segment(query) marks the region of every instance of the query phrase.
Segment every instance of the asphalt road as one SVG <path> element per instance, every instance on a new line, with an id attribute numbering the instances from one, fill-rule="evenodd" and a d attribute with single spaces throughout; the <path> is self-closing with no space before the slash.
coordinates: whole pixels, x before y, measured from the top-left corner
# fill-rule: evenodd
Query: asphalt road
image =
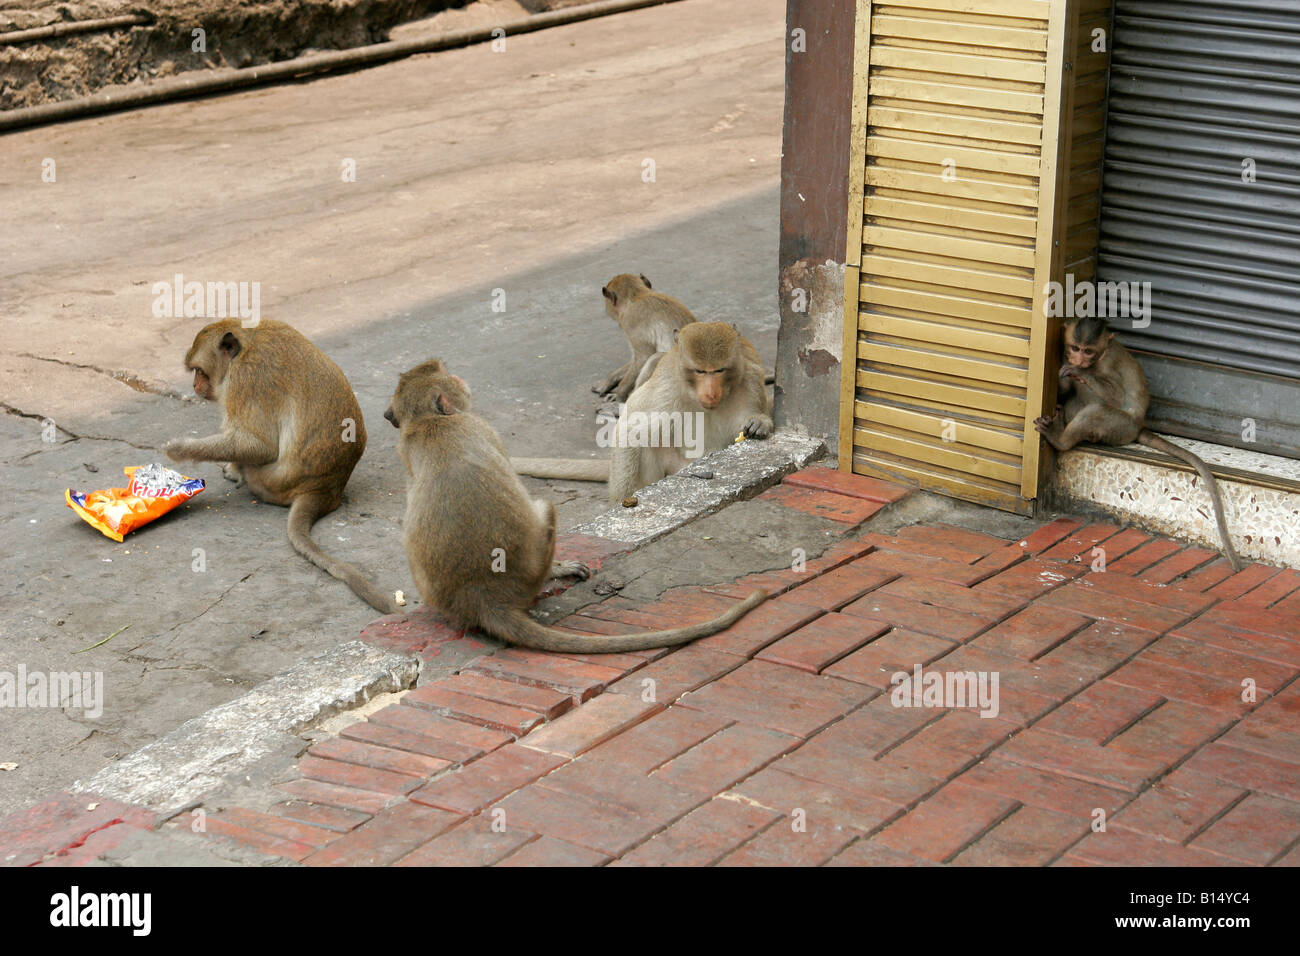
<path id="1" fill-rule="evenodd" d="M 376 615 L 344 587 L 293 554 L 285 538 L 286 509 L 260 504 L 222 479 L 218 465 L 191 466 L 209 487 L 185 508 L 116 544 L 84 524 L 63 503 L 64 490 L 121 486 L 123 466 L 152 462 L 168 438 L 215 432 L 219 410 L 191 398 L 182 356 L 204 318 L 155 316 L 153 285 L 181 273 L 187 281 L 260 282 L 262 315 L 296 325 L 340 364 L 358 393 L 370 436 L 343 508 L 316 525 L 317 542 L 369 570 L 383 585 L 415 594 L 399 543 L 404 477 L 383 412 L 400 371 L 437 355 L 471 383 L 479 409 L 517 455 L 596 455 L 593 383 L 626 359 L 626 349 L 602 308 L 600 285 L 617 272 L 642 271 L 706 320 L 735 321 L 771 366 L 775 357 L 779 173 L 785 4 L 780 0 L 690 0 L 509 39 L 503 54 L 484 46 L 418 57 L 360 72 L 0 136 L 0 385 L 3 486 L 0 519 L 0 672 L 101 672 L 105 683 L 102 715 L 57 706 L 0 708 L 0 780 L 0 814 L 21 807 L 79 779 L 304 657 L 352 637 Z M 604 508 L 599 486 L 535 483 L 558 502 L 562 529 Z"/>

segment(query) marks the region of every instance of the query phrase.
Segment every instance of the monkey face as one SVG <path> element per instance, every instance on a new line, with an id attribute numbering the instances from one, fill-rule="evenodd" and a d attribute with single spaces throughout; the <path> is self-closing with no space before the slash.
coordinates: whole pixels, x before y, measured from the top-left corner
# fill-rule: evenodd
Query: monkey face
<path id="1" fill-rule="evenodd" d="M 193 387 L 196 394 L 201 398 L 208 401 L 215 400 L 215 393 L 210 379 L 206 373 L 200 368 L 195 368 Z"/>
<path id="2" fill-rule="evenodd" d="M 693 392 L 700 405 L 706 410 L 713 410 L 723 403 L 732 390 L 738 375 L 739 356 L 738 352 L 739 334 L 733 327 L 724 323 L 691 323 L 678 332 L 677 345 L 681 352 L 681 368 L 687 385 Z"/>
<path id="3" fill-rule="evenodd" d="M 424 362 L 403 374 L 384 417 L 395 427 L 424 416 L 435 415 L 448 415 L 469 411 L 471 404 L 471 392 L 465 380 L 448 372 L 441 360 L 435 359 Z"/>
<path id="4" fill-rule="evenodd" d="M 1065 327 L 1065 345 L 1064 350 L 1066 361 L 1071 367 L 1078 369 L 1090 369 L 1102 358 L 1114 336 L 1104 319 L 1096 317 L 1083 317 L 1068 323 Z"/>
<path id="5" fill-rule="evenodd" d="M 235 331 L 240 324 L 236 319 L 214 323 L 200 330 L 186 356 L 185 367 L 194 373 L 193 388 L 199 397 L 209 401 L 220 401 L 222 396 L 221 388 L 228 372 L 230 364 L 243 350 L 243 345 Z"/>
<path id="6" fill-rule="evenodd" d="M 1094 342 L 1089 343 L 1076 341 L 1072 330 L 1067 330 L 1065 345 L 1065 354 L 1068 365 L 1080 369 L 1089 369 L 1097 362 L 1104 353 L 1113 334 L 1108 334 Z"/>
<path id="7" fill-rule="evenodd" d="M 692 369 L 688 368 L 686 372 L 687 379 L 700 405 L 707 410 L 712 410 L 722 403 L 726 393 L 726 381 L 727 370 Z"/>

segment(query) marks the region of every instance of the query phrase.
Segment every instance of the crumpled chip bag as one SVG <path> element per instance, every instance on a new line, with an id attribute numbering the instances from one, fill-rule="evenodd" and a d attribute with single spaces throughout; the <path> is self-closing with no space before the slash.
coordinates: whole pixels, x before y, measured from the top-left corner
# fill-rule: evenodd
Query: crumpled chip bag
<path id="1" fill-rule="evenodd" d="M 82 492 L 69 489 L 65 492 L 65 503 L 89 524 L 117 542 L 122 542 L 125 535 L 165 514 L 203 490 L 205 486 L 204 480 L 187 478 L 157 462 L 144 466 L 125 467 L 124 472 L 129 478 L 128 487 Z"/>

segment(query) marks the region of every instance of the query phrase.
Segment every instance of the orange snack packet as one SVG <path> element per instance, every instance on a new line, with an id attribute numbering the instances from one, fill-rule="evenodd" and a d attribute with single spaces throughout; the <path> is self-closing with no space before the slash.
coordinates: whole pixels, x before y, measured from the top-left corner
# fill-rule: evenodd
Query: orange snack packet
<path id="1" fill-rule="evenodd" d="M 165 514 L 204 489 L 206 483 L 201 479 L 189 479 L 157 462 L 144 466 L 125 467 L 124 472 L 129 478 L 128 487 L 84 492 L 65 490 L 65 502 L 86 522 L 117 542 L 122 542 L 125 535 Z"/>

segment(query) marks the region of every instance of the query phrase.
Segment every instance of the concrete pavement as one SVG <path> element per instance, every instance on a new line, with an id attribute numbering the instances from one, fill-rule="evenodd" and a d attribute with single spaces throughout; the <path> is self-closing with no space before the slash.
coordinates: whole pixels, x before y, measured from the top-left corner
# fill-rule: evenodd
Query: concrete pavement
<path id="1" fill-rule="evenodd" d="M 153 315 L 153 283 L 173 280 L 260 282 L 262 312 L 298 326 L 344 367 L 369 422 L 369 445 L 341 509 L 316 526 L 317 541 L 369 570 L 382 584 L 414 594 L 399 543 L 403 482 L 392 433 L 381 416 L 399 371 L 439 354 L 473 385 L 478 406 L 518 455 L 595 455 L 592 384 L 626 357 L 602 306 L 599 286 L 616 272 L 641 270 L 704 318 L 736 321 L 771 365 L 775 355 L 777 221 L 784 5 L 778 0 L 689 0 L 685 2 L 509 39 L 505 53 L 479 47 L 419 57 L 362 72 L 0 136 L 0 391 L 4 495 L 0 670 L 103 673 L 105 712 L 94 720 L 71 708 L 5 710 L 0 809 L 13 810 L 92 773 L 301 660 L 356 634 L 374 615 L 344 587 L 293 555 L 284 537 L 285 510 L 256 503 L 205 465 L 191 470 L 210 484 L 190 505 L 115 545 L 78 520 L 62 502 L 64 488 L 92 489 L 120 484 L 122 466 L 152 461 L 167 438 L 214 431 L 218 410 L 190 400 L 180 359 L 202 319 Z M 561 528 L 577 525 L 605 508 L 598 486 L 536 484 L 559 503 Z M 46 418 L 57 427 L 52 443 L 41 440 Z"/>

